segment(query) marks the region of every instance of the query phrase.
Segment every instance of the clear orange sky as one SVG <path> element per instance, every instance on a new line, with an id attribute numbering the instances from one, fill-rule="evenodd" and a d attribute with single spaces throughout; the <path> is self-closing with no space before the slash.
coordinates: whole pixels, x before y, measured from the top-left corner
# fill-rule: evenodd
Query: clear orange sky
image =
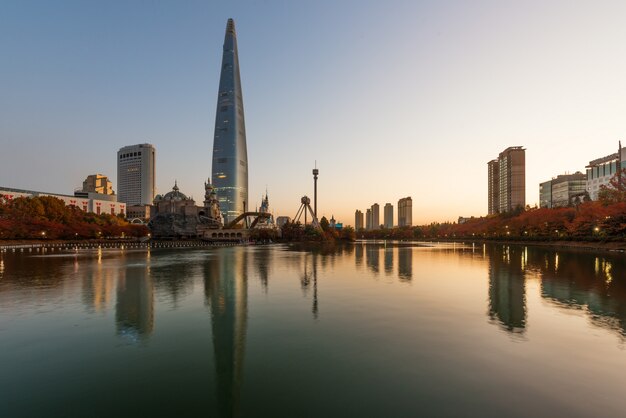
<path id="1" fill-rule="evenodd" d="M 412 196 L 414 224 L 486 214 L 486 163 L 511 144 L 527 147 L 527 204 L 538 202 L 538 183 L 565 172 L 583 171 L 588 161 L 614 152 L 625 132 L 626 98 L 626 2 L 513 1 L 433 2 L 398 1 L 238 2 L 236 6 L 206 2 L 28 2 L 4 1 L 0 15 L 0 92 L 0 185 L 71 194 L 87 175 L 98 171 L 115 179 L 118 147 L 148 141 L 157 147 L 157 180 L 159 192 L 166 192 L 177 178 L 180 189 L 201 201 L 204 177 L 210 176 L 213 128 L 224 27 L 229 16 L 237 23 L 250 169 L 250 202 L 253 206 L 267 187 L 274 214 L 294 216 L 302 194 L 312 195 L 312 167 L 319 162 L 319 213 L 353 225 L 355 210 Z"/>

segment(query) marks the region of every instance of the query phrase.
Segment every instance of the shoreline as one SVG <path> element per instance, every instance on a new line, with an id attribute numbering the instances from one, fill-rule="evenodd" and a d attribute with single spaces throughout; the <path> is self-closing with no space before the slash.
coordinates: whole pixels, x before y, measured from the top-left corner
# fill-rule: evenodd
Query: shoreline
<path id="1" fill-rule="evenodd" d="M 439 242 L 462 243 L 498 244 L 511 245 L 519 245 L 543 247 L 554 248 L 577 249 L 581 249 L 598 251 L 621 252 L 626 252 L 626 242 L 622 241 L 606 242 L 572 241 L 543 241 L 521 240 L 488 240 L 480 239 L 476 240 L 468 239 L 448 239 L 444 240 L 434 240 L 422 241 L 425 242 Z"/>

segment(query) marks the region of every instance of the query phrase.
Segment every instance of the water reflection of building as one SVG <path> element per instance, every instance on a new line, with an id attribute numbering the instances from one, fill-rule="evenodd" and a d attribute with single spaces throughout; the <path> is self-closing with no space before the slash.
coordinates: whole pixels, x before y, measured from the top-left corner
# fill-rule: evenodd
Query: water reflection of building
<path id="1" fill-rule="evenodd" d="M 380 271 L 380 260 L 379 256 L 380 251 L 380 247 L 375 244 L 370 245 L 365 245 L 366 264 L 370 268 L 372 272 L 377 273 Z"/>
<path id="2" fill-rule="evenodd" d="M 489 260 L 489 317 L 500 324 L 505 330 L 515 333 L 521 333 L 525 332 L 526 322 L 525 278 L 522 264 L 525 256 L 522 247 L 498 246 L 488 248 Z"/>
<path id="3" fill-rule="evenodd" d="M 211 315 L 217 384 L 217 399 L 220 416 L 235 416 L 237 412 L 243 378 L 243 367 L 247 326 L 247 250 L 243 248 L 224 248 L 218 253 L 218 258 L 207 260 L 204 267 L 205 299 L 210 308 Z"/>
<path id="4" fill-rule="evenodd" d="M 387 275 L 391 275 L 393 272 L 393 256 L 394 248 L 392 247 L 386 247 L 384 250 L 384 270 Z"/>
<path id="5" fill-rule="evenodd" d="M 360 243 L 355 243 L 354 246 L 355 260 L 355 264 L 357 267 L 362 265 L 363 263 L 364 245 Z"/>
<path id="6" fill-rule="evenodd" d="M 82 275 L 82 295 L 83 303 L 88 311 L 93 312 L 100 312 L 106 310 L 112 298 L 115 279 L 113 275 L 116 270 L 110 269 L 105 269 L 101 263 L 83 263 L 86 270 Z"/>
<path id="7" fill-rule="evenodd" d="M 589 313 L 590 320 L 597 326 L 614 329 L 626 337 L 626 269 L 626 260 L 620 257 L 611 257 L 589 253 L 532 251 L 529 254 L 529 265 L 541 272 L 541 287 L 542 297 L 564 308 L 574 309 Z"/>
<path id="8" fill-rule="evenodd" d="M 400 280 L 408 281 L 412 279 L 412 271 L 413 251 L 411 247 L 398 247 L 398 276 Z"/>
<path id="9" fill-rule="evenodd" d="M 153 332 L 154 324 L 154 293 L 152 279 L 148 271 L 148 266 L 128 266 L 120 272 L 117 282 L 116 321 L 118 334 L 136 340 L 146 339 Z"/>

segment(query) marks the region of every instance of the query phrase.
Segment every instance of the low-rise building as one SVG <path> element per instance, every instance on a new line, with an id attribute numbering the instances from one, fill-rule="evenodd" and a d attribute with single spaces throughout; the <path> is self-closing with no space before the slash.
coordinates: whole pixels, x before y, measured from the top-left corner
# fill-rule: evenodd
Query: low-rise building
<path id="1" fill-rule="evenodd" d="M 609 184 L 610 179 L 622 168 L 626 168 L 626 147 L 622 148 L 620 146 L 619 152 L 600 158 L 590 161 L 586 168 L 586 190 L 588 193 L 591 200 L 597 200 L 601 186 L 605 186 Z"/>
<path id="2" fill-rule="evenodd" d="M 586 193 L 586 175 L 580 172 L 575 173 L 559 175 L 551 180 L 539 184 L 540 203 L 540 207 L 549 208 L 570 206 L 583 200 Z"/>
<path id="3" fill-rule="evenodd" d="M 25 197 L 48 196 L 55 197 L 61 200 L 68 206 L 72 205 L 86 212 L 92 212 L 97 214 L 126 215 L 126 203 L 118 202 L 115 195 L 105 195 L 97 193 L 79 192 L 75 192 L 75 195 L 68 195 L 34 191 L 4 187 L 0 187 L 0 195 L 4 195 L 9 200 L 19 197 Z"/>

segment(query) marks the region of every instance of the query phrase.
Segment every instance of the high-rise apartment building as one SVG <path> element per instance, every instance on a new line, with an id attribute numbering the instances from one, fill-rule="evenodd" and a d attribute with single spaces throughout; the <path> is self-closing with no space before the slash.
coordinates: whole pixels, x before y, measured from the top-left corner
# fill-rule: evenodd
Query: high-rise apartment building
<path id="1" fill-rule="evenodd" d="M 384 207 L 384 227 L 388 229 L 394 228 L 393 227 L 393 205 L 389 203 L 386 203 Z"/>
<path id="2" fill-rule="evenodd" d="M 364 228 L 364 215 L 360 210 L 356 210 L 355 213 L 355 231 L 357 231 Z"/>
<path id="3" fill-rule="evenodd" d="M 488 162 L 488 213 L 491 214 L 508 212 L 516 208 L 525 206 L 525 149 L 520 146 L 514 146 L 506 149 L 498 155 L 498 159 Z"/>
<path id="4" fill-rule="evenodd" d="M 244 111 L 239 66 L 236 32 L 233 19 L 228 19 L 223 47 L 223 54 L 216 113 L 212 165 L 212 171 L 213 181 L 225 222 L 232 220 L 248 209 L 248 163 Z"/>
<path id="5" fill-rule="evenodd" d="M 401 227 L 412 226 L 412 201 L 411 197 L 407 197 L 399 200 L 398 203 L 398 226 Z"/>
<path id="6" fill-rule="evenodd" d="M 371 209 L 366 209 L 366 230 L 371 230 L 373 229 L 372 224 L 372 213 Z"/>
<path id="7" fill-rule="evenodd" d="M 155 152 L 155 147 L 150 144 L 139 144 L 121 148 L 117 154 L 117 179 L 118 201 L 130 205 L 152 205 L 156 193 Z"/>
<path id="8" fill-rule="evenodd" d="M 500 179 L 499 170 L 499 163 L 497 159 L 488 162 L 488 214 L 490 215 L 499 213 L 499 203 L 500 205 L 499 192 L 500 191 L 499 184 Z"/>
<path id="9" fill-rule="evenodd" d="M 372 225 L 372 229 L 379 229 L 380 227 L 380 217 L 379 204 L 376 203 L 371 206 Z"/>
<path id="10" fill-rule="evenodd" d="M 109 181 L 108 177 L 101 174 L 94 174 L 90 175 L 83 181 L 82 192 L 93 193 L 108 195 L 112 195 L 114 194 L 111 181 Z"/>

